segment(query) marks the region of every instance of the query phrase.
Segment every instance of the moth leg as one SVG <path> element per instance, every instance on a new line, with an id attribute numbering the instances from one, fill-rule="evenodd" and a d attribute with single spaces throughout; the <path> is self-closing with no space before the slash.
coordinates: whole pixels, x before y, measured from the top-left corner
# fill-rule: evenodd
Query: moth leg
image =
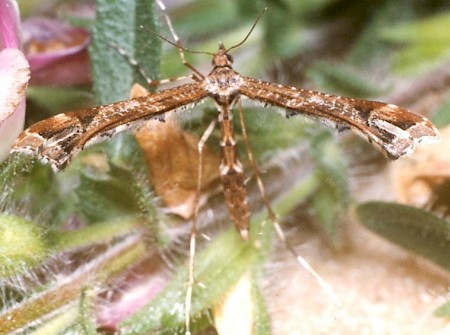
<path id="1" fill-rule="evenodd" d="M 163 13 L 168 26 L 172 36 L 175 42 L 174 44 L 177 46 L 178 52 L 182 61 L 183 65 L 187 67 L 193 71 L 198 77 L 198 78 L 194 80 L 200 80 L 205 78 L 205 76 L 186 60 L 184 53 L 185 48 L 181 45 L 180 39 L 176 32 L 174 28 L 171 20 L 167 12 L 166 6 L 164 4 L 161 0 L 157 0 L 156 2 L 160 8 Z"/>
<path id="2" fill-rule="evenodd" d="M 109 44 L 112 48 L 116 50 L 118 54 L 125 58 L 129 64 L 135 68 L 146 82 L 148 86 L 154 87 L 166 84 L 177 81 L 184 80 L 188 79 L 197 80 L 194 74 L 185 76 L 181 76 L 163 79 L 157 80 L 151 79 L 149 75 L 146 73 L 145 69 L 141 66 L 137 60 L 130 55 L 122 48 L 113 42 L 109 42 Z"/>
<path id="3" fill-rule="evenodd" d="M 198 152 L 197 185 L 195 197 L 195 205 L 191 228 L 190 241 L 189 264 L 189 274 L 188 283 L 185 300 L 185 315 L 186 335 L 190 335 L 190 317 L 193 286 L 195 282 L 194 273 L 194 260 L 196 248 L 197 222 L 199 210 L 199 202 L 201 190 L 201 185 L 203 169 L 203 149 L 207 140 L 210 136 L 216 124 L 216 120 L 213 119 L 203 134 L 198 143 Z"/>
<path id="4" fill-rule="evenodd" d="M 240 100 L 236 103 L 238 104 L 239 114 L 242 131 L 243 136 L 248 157 L 253 170 L 254 175 L 265 206 L 268 212 L 269 219 L 272 223 L 280 240 L 282 241 L 286 248 L 295 258 L 301 266 L 311 274 L 321 288 L 338 304 L 340 303 L 329 284 L 314 270 L 307 260 L 298 254 L 295 249 L 286 237 L 266 195 L 265 189 L 261 178 L 259 170 L 255 161 L 253 153 L 251 149 L 247 132 L 243 116 L 242 104 Z"/>

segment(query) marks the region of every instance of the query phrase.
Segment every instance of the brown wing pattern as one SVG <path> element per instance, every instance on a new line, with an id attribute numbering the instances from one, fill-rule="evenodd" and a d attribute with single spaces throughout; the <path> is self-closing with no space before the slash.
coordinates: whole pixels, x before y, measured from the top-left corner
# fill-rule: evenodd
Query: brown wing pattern
<path id="1" fill-rule="evenodd" d="M 118 133 L 140 125 L 143 121 L 161 116 L 165 113 L 198 102 L 208 95 L 197 83 L 183 85 L 144 96 L 111 104 L 74 112 L 62 113 L 38 122 L 22 132 L 10 152 L 19 152 L 37 156 L 41 160 L 50 164 L 55 171 L 59 170 L 65 167 L 69 161 L 87 145 L 107 139 Z"/>
<path id="2" fill-rule="evenodd" d="M 366 137 L 386 154 L 390 159 L 396 159 L 403 155 L 411 153 L 419 142 L 431 142 L 439 139 L 438 131 L 428 119 L 395 105 L 372 101 L 353 99 L 317 92 L 299 89 L 282 85 L 278 85 L 247 77 L 242 77 L 239 93 L 249 98 L 263 103 L 285 108 L 288 116 L 302 114 L 317 119 L 338 129 L 349 128 Z"/>

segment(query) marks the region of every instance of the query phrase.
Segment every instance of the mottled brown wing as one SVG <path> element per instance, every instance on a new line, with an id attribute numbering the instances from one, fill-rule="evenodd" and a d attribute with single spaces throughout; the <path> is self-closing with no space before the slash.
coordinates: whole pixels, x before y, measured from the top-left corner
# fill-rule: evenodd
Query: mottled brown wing
<path id="1" fill-rule="evenodd" d="M 12 148 L 10 153 L 19 152 L 34 155 L 45 163 L 49 163 L 55 171 L 64 168 L 70 160 L 86 146 L 109 138 L 118 133 L 141 125 L 143 121 L 162 116 L 164 113 L 196 103 L 207 96 L 207 92 L 197 84 L 188 84 L 154 93 L 141 97 L 88 109 L 60 114 L 38 122 L 22 132 Z"/>
<path id="2" fill-rule="evenodd" d="M 287 116 L 302 114 L 319 120 L 338 129 L 349 128 L 365 137 L 374 144 L 391 159 L 396 159 L 403 155 L 411 153 L 418 143 L 432 142 L 439 139 L 439 133 L 433 124 L 426 118 L 408 111 L 395 105 L 372 101 L 353 99 L 274 84 L 243 76 L 239 90 L 241 94 L 253 100 L 284 108 Z"/>

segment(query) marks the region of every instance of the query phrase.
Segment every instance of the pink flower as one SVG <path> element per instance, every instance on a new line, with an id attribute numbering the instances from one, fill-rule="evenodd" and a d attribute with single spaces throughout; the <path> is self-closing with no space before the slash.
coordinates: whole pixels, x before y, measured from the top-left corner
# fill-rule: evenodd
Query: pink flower
<path id="1" fill-rule="evenodd" d="M 9 152 L 11 146 L 23 128 L 25 113 L 25 93 L 30 76 L 29 71 L 29 65 L 23 54 L 20 50 L 20 42 L 19 27 L 20 23 L 17 3 L 12 0 L 0 0 L 0 161 L 6 158 Z"/>
<path id="2" fill-rule="evenodd" d="M 89 84 L 91 80 L 89 64 L 89 58 L 87 50 L 90 43 L 90 33 L 84 29 L 72 27 L 64 23 L 53 19 L 39 18 L 33 18 L 23 22 L 23 47 L 30 65 L 32 74 L 31 81 L 31 85 L 44 85 L 61 86 L 82 85 Z"/>

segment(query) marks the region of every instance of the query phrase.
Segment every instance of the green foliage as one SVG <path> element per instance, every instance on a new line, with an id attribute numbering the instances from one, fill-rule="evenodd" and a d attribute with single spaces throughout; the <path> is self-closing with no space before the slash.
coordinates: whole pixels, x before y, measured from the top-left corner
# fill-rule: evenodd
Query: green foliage
<path id="1" fill-rule="evenodd" d="M 62 111 L 67 110 L 67 106 L 70 106 L 70 109 L 75 110 L 86 108 L 92 105 L 93 102 L 89 99 L 90 95 L 85 89 L 69 87 L 37 86 L 39 87 L 33 86 L 27 90 L 27 99 L 33 102 L 32 107 L 33 115 L 27 115 L 27 123 L 30 125 L 40 120 L 59 113 Z"/>
<path id="2" fill-rule="evenodd" d="M 28 330 L 27 334 L 38 335 L 45 335 L 68 334 L 81 334 L 80 329 L 77 324 L 77 319 L 79 315 L 77 308 L 73 307 L 61 313 L 59 313 L 41 326 L 39 326 L 32 330 Z"/>
<path id="3" fill-rule="evenodd" d="M 248 133 L 251 134 L 249 140 L 253 151 L 258 160 L 262 160 L 266 157 L 270 157 L 273 153 L 296 145 L 307 137 L 307 129 L 309 125 L 301 118 L 292 118 L 288 119 L 283 115 L 284 111 L 278 112 L 273 108 L 245 108 L 244 115 L 245 125 Z M 241 126 L 237 111 L 234 122 L 237 135 L 241 134 Z M 238 143 L 242 157 L 246 157 L 245 145 L 243 140 Z"/>
<path id="4" fill-rule="evenodd" d="M 93 289 L 111 278 L 113 274 L 122 272 L 130 266 L 140 261 L 145 254 L 143 239 L 129 233 L 126 238 L 120 239 L 104 252 L 84 262 L 82 266 L 71 270 L 65 269 L 64 276 L 55 276 L 51 285 L 40 285 L 32 291 L 18 304 L 5 305 L 0 316 L 0 334 L 8 334 L 14 331 L 26 329 L 29 334 L 34 328 L 38 334 L 54 335 L 59 334 L 63 330 L 73 327 L 86 330 L 90 328 L 89 323 L 90 318 L 83 296 L 87 289 Z M 75 310 L 70 310 L 73 305 L 81 300 L 81 305 Z M 49 322 L 45 322 L 49 317 L 56 314 L 56 317 Z M 32 279 L 32 275 L 27 274 Z"/>
<path id="5" fill-rule="evenodd" d="M 130 134 L 126 134 L 109 141 L 88 149 L 80 156 L 80 162 L 73 164 L 67 173 L 76 173 L 78 181 L 73 191 L 76 196 L 76 212 L 83 217 L 86 223 L 96 223 L 106 221 L 116 221 L 121 218 L 140 216 L 146 221 L 153 236 L 158 236 L 157 240 L 163 244 L 167 242 L 163 232 L 161 219 L 151 187 L 149 173 L 143 156 L 134 138 Z M 89 155 L 101 155 L 105 160 L 106 166 L 105 170 L 94 168 L 88 164 L 81 164 L 82 159 L 89 159 Z"/>
<path id="6" fill-rule="evenodd" d="M 255 275 L 251 280 L 252 288 L 252 300 L 255 308 L 254 321 L 254 335 L 268 335 L 272 334 L 271 325 L 271 321 L 269 313 L 265 299 L 265 297 L 259 284 L 258 279 Z"/>
<path id="7" fill-rule="evenodd" d="M 264 43 L 267 49 L 268 54 L 279 57 L 292 57 L 299 48 L 301 39 L 298 38 L 297 31 L 295 25 L 294 16 L 290 15 L 287 15 L 287 8 L 279 5 L 274 5 L 267 13 L 262 23 L 264 26 Z"/>
<path id="8" fill-rule="evenodd" d="M 120 1 L 98 0 L 96 4 L 96 19 L 93 31 L 93 43 L 90 49 L 96 99 L 99 104 L 111 103 L 128 98 L 132 84 L 138 82 L 145 85 L 145 81 L 137 70 L 115 49 L 111 45 L 119 46 L 129 56 L 136 60 L 150 78 L 157 79 L 159 75 L 160 51 L 161 42 L 157 36 L 140 27 L 142 26 L 151 30 L 157 30 L 156 15 L 153 5 L 153 0 L 141 1 Z"/>
<path id="9" fill-rule="evenodd" d="M 450 252 L 450 222 L 439 218 L 432 213 L 412 207 L 393 203 L 375 202 L 369 202 L 359 205 L 356 209 L 356 213 L 361 223 L 374 232 L 416 254 L 423 256 L 446 270 L 450 270 L 450 260 L 448 256 Z M 450 318 L 450 302 L 447 302 L 434 311 L 434 316 Z"/>
<path id="10" fill-rule="evenodd" d="M 53 174 L 49 166 L 45 166 L 32 157 L 20 154 L 17 154 L 12 156 L 0 166 L 0 187 L 2 191 L 0 199 L 0 204 L 5 212 L 11 213 L 23 216 L 26 209 L 26 217 L 33 220 L 35 224 L 41 224 L 46 227 L 51 227 L 59 223 L 66 218 L 71 209 L 70 196 L 65 196 L 61 186 L 61 179 Z"/>
<path id="11" fill-rule="evenodd" d="M 38 265 L 42 261 L 43 261 L 49 252 L 49 248 L 44 238 L 42 230 L 35 223 L 28 221 L 16 216 L 1 214 L 0 217 L 0 278 L 2 278 L 27 271 L 31 268 Z"/>
<path id="12" fill-rule="evenodd" d="M 36 268 L 48 257 L 105 248 L 89 264 L 97 266 L 75 278 L 86 266 L 70 269 L 65 275 L 68 287 L 56 280 L 26 292 L 21 307 L 5 305 L 5 311 L 17 314 L 17 327 L 39 324 L 32 330 L 37 334 L 96 334 L 92 310 L 96 308 L 95 289 L 144 259 L 146 246 L 142 240 L 150 235 L 155 236 L 159 246 L 171 243 L 149 184 L 146 166 L 135 141 L 128 136 L 124 136 L 88 149 L 63 172 L 54 176 L 48 167 L 19 160 L 0 172 L 2 190 L 1 206 L 6 211 L 17 215 L 1 215 L 0 220 L 4 261 L 2 275 L 21 274 L 14 266 L 25 264 L 26 269 Z M 430 6 L 417 7 L 409 1 L 388 1 L 380 3 L 326 0 L 318 1 L 243 1 L 193 1 L 174 9 L 171 15 L 184 46 L 194 50 L 214 52 L 220 40 L 228 47 L 241 41 L 264 6 L 269 8 L 245 44 L 234 50 L 236 69 L 244 75 L 270 78 L 274 81 L 358 97 L 379 95 L 398 78 L 390 66 L 392 59 L 399 73 L 416 73 L 448 58 L 450 22 L 448 14 L 423 20 L 424 14 L 434 14 Z M 263 163 L 274 154 L 306 140 L 316 168 L 311 174 L 286 176 L 292 181 L 272 204 L 280 219 L 307 199 L 333 246 L 341 245 L 338 222 L 345 215 L 350 199 L 345 159 L 331 134 L 297 118 L 285 119 L 272 109 L 246 108 L 244 112 L 251 144 L 258 161 Z M 151 78 L 159 78 L 161 40 L 140 26 L 156 31 L 158 26 L 152 1 L 99 1 L 93 31 L 93 44 L 90 49 L 96 98 L 100 104 L 127 99 L 132 83 L 144 81 L 136 69 L 110 45 L 120 46 L 142 66 Z M 264 261 L 269 254 L 274 233 L 271 224 L 262 224 L 267 215 L 263 213 L 252 213 L 252 240 L 262 242 L 259 249 L 252 244 L 243 243 L 232 227 L 227 229 L 198 251 L 195 265 L 196 279 L 206 287 L 194 286 L 192 313 L 193 328 L 201 330 L 209 326 L 208 315 L 226 291 L 247 272 L 251 273 L 253 302 L 255 306 L 255 335 L 270 334 L 270 320 L 258 279 Z M 394 204 L 366 203 L 357 207 L 357 214 L 363 224 L 388 239 L 448 269 L 448 223 L 424 211 Z M 163 291 L 143 308 L 120 324 L 121 334 L 178 333 L 184 329 L 184 304 L 187 276 L 186 264 L 174 265 L 174 277 Z M 55 113 L 69 104 L 86 105 L 66 90 L 48 91 L 36 89 L 31 92 L 36 105 Z M 181 75 L 184 68 L 175 47 L 165 44 L 163 73 L 168 76 Z M 217 115 L 205 112 L 205 119 L 194 116 L 188 126 L 193 133 L 202 134 L 202 126 Z M 140 236 L 132 247 L 111 256 L 108 252 L 129 236 Z M 208 70 L 200 66 L 209 62 L 209 55 L 193 55 L 186 52 L 186 57 L 206 75 Z M 448 124 L 448 105 L 434 119 L 441 125 Z M 0 316 L 0 332 L 7 330 L 10 325 Z M 97 167 L 88 163 L 96 156 L 104 165 Z M 72 229 L 65 228 L 72 217 L 79 225 Z M 448 316 L 448 306 L 444 305 L 436 314 Z M 217 150 L 218 135 L 207 143 Z M 236 113 L 235 120 L 238 135 L 240 126 Z M 167 28 L 163 28 L 163 34 L 171 39 Z M 54 317 L 48 321 L 44 318 L 52 313 Z M 238 137 L 242 153 L 242 138 Z M 184 113 L 188 119 L 193 115 Z"/>
<path id="13" fill-rule="evenodd" d="M 440 266 L 448 270 L 450 269 L 450 259 L 448 256 L 450 253 L 450 222 L 441 219 L 427 211 L 408 206 L 393 203 L 369 202 L 358 206 L 356 210 L 360 222 L 366 227 L 387 239 L 411 251 L 416 254 L 423 256 Z"/>
<path id="14" fill-rule="evenodd" d="M 133 138 L 125 135 L 86 151 L 82 157 L 98 154 L 103 156 L 106 161 L 106 170 L 94 169 L 88 165 L 79 165 L 74 167 L 79 175 L 79 182 L 74 191 L 77 196 L 77 209 L 88 222 L 96 222 L 108 220 L 123 216 L 133 215 L 147 212 L 150 221 L 154 220 L 154 209 L 152 209 L 151 192 L 149 188 L 148 173 L 141 153 Z M 126 155 L 132 151 L 134 155 Z M 109 152 L 115 152 L 109 156 Z"/>
<path id="15" fill-rule="evenodd" d="M 195 274 L 196 282 L 202 285 L 194 285 L 194 289 L 191 312 L 191 319 L 194 323 L 194 328 L 201 328 L 205 326 L 203 317 L 243 275 L 249 272 L 256 277 L 261 271 L 262 263 L 267 257 L 271 247 L 271 241 L 274 237 L 273 226 L 265 221 L 266 213 L 255 213 L 251 222 L 251 243 L 244 242 L 236 232 L 235 227 L 230 227 L 216 237 L 204 248 L 197 251 L 195 261 Z M 149 333 L 153 331 L 162 334 L 176 334 L 181 333 L 184 326 L 184 302 L 186 291 L 187 268 L 182 266 L 165 289 L 147 305 L 122 323 L 120 327 L 121 334 L 127 335 Z M 303 200 L 310 195 L 316 182 L 306 178 L 297 182 L 273 203 L 274 210 L 281 218 L 296 207 L 299 200 Z M 253 301 L 256 307 L 255 326 L 259 335 L 267 334 L 270 328 L 270 324 L 265 307 L 260 295 L 257 281 L 255 280 L 252 287 Z"/>
<path id="16" fill-rule="evenodd" d="M 199 253 L 195 263 L 195 277 L 197 282 L 202 284 L 201 288 L 195 284 L 191 312 L 191 316 L 193 320 L 200 318 L 213 304 L 217 302 L 232 285 L 246 272 L 252 269 L 258 256 L 258 252 L 251 244 L 243 242 L 233 228 L 229 228 L 227 232 L 214 239 L 210 245 Z M 183 302 L 186 294 L 186 280 L 188 276 L 186 269 L 178 272 L 176 276 L 160 295 L 149 304 L 123 323 L 121 327 L 121 334 L 127 335 L 148 333 L 152 331 L 160 330 L 162 334 L 174 334 L 183 327 L 185 319 Z"/>
<path id="17" fill-rule="evenodd" d="M 412 22 L 386 28 L 383 32 L 383 36 L 389 41 L 404 45 L 401 51 L 399 51 L 395 57 L 395 66 L 398 71 L 402 73 L 415 74 L 423 72 L 445 61 L 450 59 L 450 16 L 447 12 L 439 15 L 424 19 L 420 19 Z"/>
<path id="18" fill-rule="evenodd" d="M 234 25 L 239 24 L 240 13 L 236 9 L 232 1 L 206 0 L 194 1 L 186 4 L 181 10 L 177 11 L 175 10 L 172 17 L 175 28 L 181 34 L 183 34 L 180 38 L 185 41 L 188 37 L 200 38 L 214 34 L 219 34 L 233 27 Z M 162 27 L 162 30 L 169 34 L 167 27 Z"/>
<path id="19" fill-rule="evenodd" d="M 94 315 L 92 315 L 92 310 L 94 306 L 91 295 L 93 294 L 87 290 L 83 290 L 80 300 L 79 309 L 79 326 L 81 329 L 81 333 L 87 335 L 94 335 L 98 334 L 97 331 L 97 327 Z"/>

